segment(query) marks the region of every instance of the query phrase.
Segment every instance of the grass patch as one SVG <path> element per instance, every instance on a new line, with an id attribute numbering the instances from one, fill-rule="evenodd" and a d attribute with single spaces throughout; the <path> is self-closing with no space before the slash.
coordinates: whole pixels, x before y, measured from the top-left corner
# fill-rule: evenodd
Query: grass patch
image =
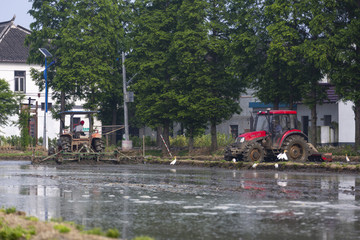
<path id="1" fill-rule="evenodd" d="M 63 218 L 61 217 L 59 218 L 52 218 L 51 217 L 50 222 L 60 223 L 63 222 Z"/>
<path id="2" fill-rule="evenodd" d="M 104 236 L 104 235 L 103 231 L 99 228 L 95 228 L 85 231 L 84 232 L 84 233 L 93 235 Z"/>
<path id="3" fill-rule="evenodd" d="M 7 209 L 2 208 L 1 211 L 7 214 L 17 213 L 16 212 L 16 208 L 15 207 L 11 207 L 9 208 L 5 208 Z"/>
<path id="4" fill-rule="evenodd" d="M 18 226 L 14 228 L 10 227 L 7 225 L 1 220 L 0 221 L 0 239 L 8 240 L 12 240 L 25 239 L 27 240 L 31 238 L 31 236 L 36 234 L 35 228 L 32 225 L 28 231 L 20 226 Z"/>
<path id="5" fill-rule="evenodd" d="M 187 150 L 181 150 L 176 154 L 179 156 L 188 156 L 189 155 L 189 151 Z"/>
<path id="6" fill-rule="evenodd" d="M 150 155 L 153 156 L 162 157 L 162 151 L 160 150 L 146 150 L 146 155 Z"/>
<path id="7" fill-rule="evenodd" d="M 118 230 L 116 229 L 108 229 L 105 236 L 111 238 L 116 238 L 116 239 L 120 237 L 120 234 Z"/>
<path id="8" fill-rule="evenodd" d="M 55 224 L 54 229 L 59 231 L 61 233 L 66 233 L 70 232 L 70 228 L 64 225 L 60 224 L 57 225 L 56 226 Z"/>
<path id="9" fill-rule="evenodd" d="M 26 218 L 25 216 L 25 219 L 30 221 L 37 222 L 38 222 L 38 218 L 36 217 L 31 216 L 27 216 Z"/>
<path id="10" fill-rule="evenodd" d="M 32 151 L 25 151 L 23 152 L 4 153 L 0 153 L 0 157 L 21 157 L 26 156 L 31 157 L 32 155 Z M 46 156 L 46 153 L 39 151 L 35 151 L 35 156 Z"/>
<path id="11" fill-rule="evenodd" d="M 332 155 L 337 156 L 346 156 L 344 155 L 353 156 L 359 156 L 360 154 L 360 152 L 356 151 L 353 146 L 349 145 L 344 145 L 346 146 L 337 146 L 339 147 L 329 146 L 317 147 L 317 149 L 319 152 L 323 152 L 332 153 Z"/>
<path id="12" fill-rule="evenodd" d="M 132 239 L 133 240 L 154 240 L 156 239 L 146 236 L 139 236 Z"/>

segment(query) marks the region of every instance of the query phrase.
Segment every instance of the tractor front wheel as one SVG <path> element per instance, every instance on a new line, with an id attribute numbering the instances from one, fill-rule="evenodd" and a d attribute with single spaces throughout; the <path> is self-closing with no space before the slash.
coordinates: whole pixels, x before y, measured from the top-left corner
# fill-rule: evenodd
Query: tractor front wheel
<path id="1" fill-rule="evenodd" d="M 298 161 L 302 162 L 307 161 L 308 157 L 308 146 L 306 141 L 303 137 L 294 135 L 296 136 L 291 136 L 286 139 L 283 146 L 283 150 L 286 151 L 287 156 L 290 161 Z"/>
<path id="2" fill-rule="evenodd" d="M 248 145 L 245 151 L 243 159 L 248 162 L 261 162 L 264 160 L 264 156 L 265 154 L 263 146 L 259 143 L 257 142 L 253 142 Z"/>

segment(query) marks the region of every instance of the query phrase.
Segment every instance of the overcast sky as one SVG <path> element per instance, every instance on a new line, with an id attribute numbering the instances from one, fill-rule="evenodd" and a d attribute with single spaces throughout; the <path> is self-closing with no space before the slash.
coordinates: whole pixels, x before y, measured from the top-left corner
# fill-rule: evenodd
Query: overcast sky
<path id="1" fill-rule="evenodd" d="M 10 21 L 15 14 L 16 18 L 14 24 L 19 25 L 28 29 L 30 29 L 30 23 L 34 21 L 31 15 L 27 13 L 31 8 L 32 6 L 32 1 L 30 0 L 0 0 L 0 22 Z"/>

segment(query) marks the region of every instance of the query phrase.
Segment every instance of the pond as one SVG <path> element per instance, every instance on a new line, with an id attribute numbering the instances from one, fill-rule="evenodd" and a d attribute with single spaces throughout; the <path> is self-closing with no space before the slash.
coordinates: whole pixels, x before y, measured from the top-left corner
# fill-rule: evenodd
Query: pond
<path id="1" fill-rule="evenodd" d="M 0 206 L 16 208 L 42 220 L 46 220 L 62 218 L 67 221 L 73 221 L 88 228 L 99 227 L 104 229 L 115 228 L 119 230 L 122 239 L 131 239 L 137 236 L 144 235 L 159 239 L 358 239 L 360 235 L 360 176 L 331 173 L 317 173 L 251 170 L 227 170 L 216 168 L 194 168 L 187 166 L 148 165 L 77 165 L 35 166 L 26 161 L 0 161 Z"/>

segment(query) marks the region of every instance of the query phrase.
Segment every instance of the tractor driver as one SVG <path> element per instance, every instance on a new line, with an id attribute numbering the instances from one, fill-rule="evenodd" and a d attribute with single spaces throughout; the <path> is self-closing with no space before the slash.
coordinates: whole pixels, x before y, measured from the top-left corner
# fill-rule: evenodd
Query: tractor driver
<path id="1" fill-rule="evenodd" d="M 77 125 L 74 129 L 75 135 L 77 136 L 84 135 L 83 130 L 84 121 L 82 120 L 81 120 L 79 125 Z"/>
<path id="2" fill-rule="evenodd" d="M 282 132 L 282 128 L 280 124 L 279 119 L 273 119 L 273 133 L 274 133 L 273 137 L 273 141 L 278 142 L 280 140 Z"/>
<path id="3" fill-rule="evenodd" d="M 279 120 L 275 120 L 274 129 L 276 135 L 277 135 L 281 134 L 282 130 L 282 128 L 279 122 Z"/>

